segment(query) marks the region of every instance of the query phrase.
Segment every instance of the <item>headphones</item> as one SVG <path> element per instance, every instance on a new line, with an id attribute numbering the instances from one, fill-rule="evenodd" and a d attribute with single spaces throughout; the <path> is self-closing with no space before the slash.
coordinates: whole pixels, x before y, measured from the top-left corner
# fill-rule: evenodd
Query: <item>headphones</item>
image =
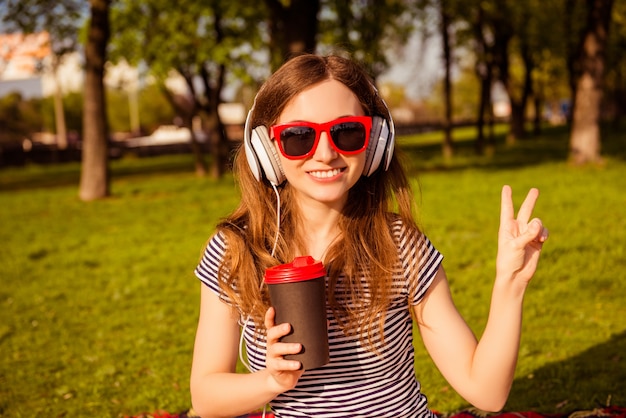
<path id="1" fill-rule="evenodd" d="M 273 144 L 266 126 L 262 125 L 252 128 L 250 126 L 251 116 L 257 101 L 255 96 L 254 104 L 247 115 L 244 128 L 244 146 L 247 162 L 255 178 L 259 181 L 264 177 L 274 186 L 282 184 L 286 179 L 278 154 L 277 147 Z M 379 168 L 384 159 L 384 170 L 388 169 L 392 158 L 395 144 L 395 130 L 393 121 L 387 105 L 381 98 L 389 116 L 389 122 L 382 116 L 372 116 L 372 125 L 368 147 L 365 151 L 366 157 L 363 174 L 369 177 Z"/>

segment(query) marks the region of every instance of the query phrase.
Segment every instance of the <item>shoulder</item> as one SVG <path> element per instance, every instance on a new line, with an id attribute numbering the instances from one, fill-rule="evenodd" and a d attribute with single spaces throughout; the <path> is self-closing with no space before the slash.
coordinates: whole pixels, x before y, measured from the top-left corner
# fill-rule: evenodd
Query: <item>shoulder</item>
<path id="1" fill-rule="evenodd" d="M 439 268 L 443 260 L 443 255 L 438 251 L 430 240 L 419 228 L 414 222 L 405 220 L 398 215 L 393 214 L 389 216 L 389 223 L 391 232 L 397 245 L 399 261 L 401 264 L 402 274 L 408 285 L 411 303 L 416 305 L 422 299 L 434 279 Z"/>
<path id="2" fill-rule="evenodd" d="M 388 221 L 391 234 L 398 248 L 399 254 L 402 261 L 406 261 L 407 258 L 414 258 L 417 252 L 421 253 L 424 251 L 423 247 L 425 246 L 432 245 L 428 239 L 419 228 L 412 220 L 407 220 L 396 214 L 388 214 Z"/>
<path id="3" fill-rule="evenodd" d="M 223 272 L 222 270 L 228 247 L 227 238 L 220 230 L 214 233 L 208 241 L 205 247 L 200 260 L 194 271 L 195 275 L 203 282 L 211 287 L 216 287 L 218 281 L 220 276 Z"/>
<path id="4" fill-rule="evenodd" d="M 207 259 L 212 259 L 216 257 L 223 259 L 223 258 L 227 251 L 228 246 L 227 241 L 227 237 L 222 231 L 218 230 L 218 231 L 214 233 L 208 241 L 205 247 L 203 255 L 203 260 Z"/>

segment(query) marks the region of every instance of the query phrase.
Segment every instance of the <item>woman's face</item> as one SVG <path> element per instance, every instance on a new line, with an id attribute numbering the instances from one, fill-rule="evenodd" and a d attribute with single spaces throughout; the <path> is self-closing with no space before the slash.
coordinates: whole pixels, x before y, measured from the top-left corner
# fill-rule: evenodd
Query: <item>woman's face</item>
<path id="1" fill-rule="evenodd" d="M 315 152 L 310 156 L 303 159 L 289 159 L 283 156 L 278 149 L 278 143 L 274 141 L 287 180 L 293 188 L 302 204 L 306 201 L 319 202 L 341 209 L 346 201 L 349 189 L 356 183 L 362 174 L 365 162 L 365 151 L 354 155 L 342 155 L 331 146 L 327 132 L 322 132 Z M 300 121 L 323 123 L 347 116 L 363 116 L 364 112 L 355 94 L 341 82 L 334 80 L 325 80 L 303 91 L 294 97 L 286 106 L 276 122 L 276 125 Z"/>

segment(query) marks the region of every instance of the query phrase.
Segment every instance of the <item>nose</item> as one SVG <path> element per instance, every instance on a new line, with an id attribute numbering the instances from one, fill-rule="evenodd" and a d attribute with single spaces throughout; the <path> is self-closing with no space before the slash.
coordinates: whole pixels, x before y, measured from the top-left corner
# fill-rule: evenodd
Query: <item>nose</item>
<path id="1" fill-rule="evenodd" d="M 313 158 L 319 161 L 324 162 L 329 162 L 336 158 L 337 158 L 337 152 L 331 144 L 331 140 L 329 136 L 328 132 L 325 131 L 320 133 L 320 138 L 317 147 L 313 156 Z"/>

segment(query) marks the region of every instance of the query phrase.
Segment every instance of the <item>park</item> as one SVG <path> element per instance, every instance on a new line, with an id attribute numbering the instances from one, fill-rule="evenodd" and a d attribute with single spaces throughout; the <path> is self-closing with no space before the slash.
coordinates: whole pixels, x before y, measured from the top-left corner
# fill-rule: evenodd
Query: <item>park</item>
<path id="1" fill-rule="evenodd" d="M 22 156 L 19 164 L 0 165 L 0 393 L 0 417 L 192 417 L 189 381 L 201 286 L 193 271 L 217 223 L 237 207 L 239 195 L 228 157 L 240 144 L 215 133 L 220 125 L 217 107 L 207 99 L 215 85 L 212 80 L 206 97 L 184 108 L 173 107 L 164 119 L 176 113 L 187 127 L 198 114 L 207 119 L 207 148 L 192 143 L 182 152 L 140 155 L 126 150 L 112 159 L 104 123 L 77 123 L 81 140 L 71 160 L 41 163 Z M 497 246 L 500 188 L 509 183 L 517 207 L 530 187 L 539 188 L 540 196 L 535 212 L 551 230 L 539 268 L 525 295 L 519 356 L 512 388 L 503 412 L 517 416 L 568 417 L 624 416 L 626 412 L 626 196 L 626 136 L 619 93 L 625 91 L 607 70 L 604 99 L 596 96 L 598 107 L 582 115 L 574 109 L 562 123 L 551 123 L 536 103 L 530 117 L 525 103 L 520 117 L 516 96 L 511 98 L 511 114 L 498 120 L 480 99 L 480 83 L 473 85 L 472 120 L 459 117 L 461 110 L 442 99 L 429 109 L 440 113 L 436 123 L 421 131 L 416 124 L 399 124 L 395 148 L 406 164 L 415 195 L 418 223 L 442 254 L 456 306 L 477 336 L 482 334 L 489 309 Z M 414 327 L 415 372 L 432 410 L 446 418 L 462 413 L 484 416 L 459 396 L 434 366 Z M 584 137 L 598 147 L 587 160 L 580 160 L 575 125 L 591 127 L 596 134 Z M 116 10 L 119 25 L 140 11 L 123 8 L 146 3 L 120 1 Z M 86 122 L 98 114 L 106 121 L 107 105 L 96 109 L 87 105 L 79 112 Z M 123 37 L 111 39 L 115 51 L 137 33 L 127 27 Z M 94 98 L 88 75 L 80 99 L 86 103 Z M 559 89 L 549 90 L 559 101 L 570 86 L 563 78 Z M 624 27 L 614 23 L 611 32 L 624 37 Z M 32 134 L 33 129 L 20 126 L 15 135 Z M 461 84 L 435 89 L 435 96 Z M 616 4 L 613 12 L 623 17 L 624 7 Z M 620 67 L 615 61 L 607 61 L 606 69 Z M 404 96 L 388 100 L 399 107 Z M 247 83 L 254 87 L 266 74 Z M 177 58 L 167 56 L 173 69 Z M 521 52 L 519 41 L 511 55 Z M 374 70 L 381 61 L 367 63 Z M 236 371 L 246 373 L 242 363 Z"/>
<path id="2" fill-rule="evenodd" d="M 161 410 L 176 412 L 189 410 L 188 380 L 200 285 L 191 273 L 216 222 L 237 204 L 232 175 L 217 181 L 194 176 L 190 154 L 114 161 L 113 198 L 82 204 L 76 197 L 79 164 L 0 170 L 0 211 L 2 215 L 0 269 L 2 279 L 0 345 L 3 359 L 1 409 L 6 416 L 130 416 Z M 503 151 L 490 159 L 479 159 L 470 152 L 453 167 L 443 169 L 432 137 L 399 137 L 399 146 L 418 156 L 413 179 L 421 188 L 419 208 L 422 225 L 443 252 L 456 302 L 477 334 L 481 332 L 488 304 L 497 229 L 499 187 L 509 182 L 518 196 L 531 186 L 540 188 L 539 214 L 550 227 L 551 238 L 538 273 L 531 284 L 525 303 L 520 360 L 507 410 L 558 413 L 625 404 L 626 284 L 624 280 L 626 233 L 625 194 L 626 157 L 622 134 L 612 134 L 607 145 L 614 151 L 602 167 L 574 168 L 561 160 L 568 150 L 565 132 L 557 130 L 509 149 L 499 141 Z M 440 377 L 423 348 L 417 347 L 416 370 L 434 409 L 449 413 L 468 407 Z"/>

